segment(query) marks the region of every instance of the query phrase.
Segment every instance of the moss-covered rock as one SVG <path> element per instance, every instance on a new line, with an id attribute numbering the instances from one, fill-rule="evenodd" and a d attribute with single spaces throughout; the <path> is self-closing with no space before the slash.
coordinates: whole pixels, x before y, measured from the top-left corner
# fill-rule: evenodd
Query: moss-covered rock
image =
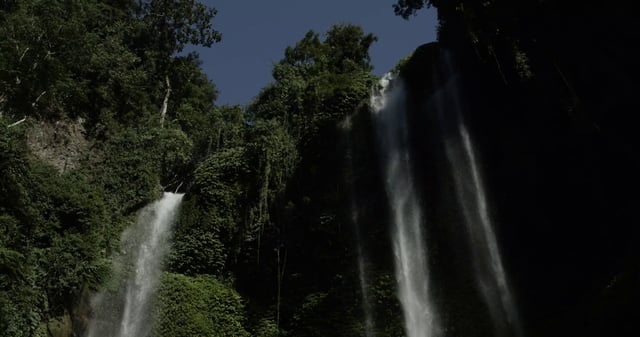
<path id="1" fill-rule="evenodd" d="M 70 317 L 66 312 L 65 315 L 51 319 L 47 324 L 48 337 L 69 337 L 73 335 L 72 322 Z"/>

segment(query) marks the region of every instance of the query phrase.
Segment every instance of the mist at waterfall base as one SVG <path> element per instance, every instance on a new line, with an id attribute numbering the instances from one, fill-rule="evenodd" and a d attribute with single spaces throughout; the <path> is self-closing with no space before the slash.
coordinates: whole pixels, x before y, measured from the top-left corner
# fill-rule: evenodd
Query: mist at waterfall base
<path id="1" fill-rule="evenodd" d="M 95 296 L 91 303 L 93 315 L 85 337 L 143 337 L 148 336 L 152 327 L 152 317 L 155 291 L 162 271 L 162 262 L 168 250 L 172 227 L 183 195 L 165 192 L 161 199 L 147 206 L 141 211 L 135 224 L 123 232 L 121 239 L 121 254 L 115 258 L 114 263 L 115 275 L 109 284 Z"/>

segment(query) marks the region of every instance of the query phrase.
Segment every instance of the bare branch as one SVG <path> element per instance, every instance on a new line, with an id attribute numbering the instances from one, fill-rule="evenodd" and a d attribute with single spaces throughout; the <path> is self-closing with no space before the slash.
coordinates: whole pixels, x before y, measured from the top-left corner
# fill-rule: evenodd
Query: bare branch
<path id="1" fill-rule="evenodd" d="M 183 181 L 180 182 L 180 183 L 176 188 L 174 193 L 178 193 L 178 191 L 183 184 Z"/>
<path id="2" fill-rule="evenodd" d="M 38 102 L 45 93 L 46 95 L 46 91 L 43 91 L 36 99 L 32 104 L 32 107 L 35 107 L 36 106 Z"/>
<path id="3" fill-rule="evenodd" d="M 31 48 L 27 47 L 22 54 L 19 59 L 19 63 L 21 63 L 26 54 L 30 49 Z"/>
<path id="4" fill-rule="evenodd" d="M 26 114 L 25 117 L 22 119 L 18 121 L 8 125 L 7 128 L 10 128 L 18 125 L 24 122 L 25 120 L 26 122 Z"/>

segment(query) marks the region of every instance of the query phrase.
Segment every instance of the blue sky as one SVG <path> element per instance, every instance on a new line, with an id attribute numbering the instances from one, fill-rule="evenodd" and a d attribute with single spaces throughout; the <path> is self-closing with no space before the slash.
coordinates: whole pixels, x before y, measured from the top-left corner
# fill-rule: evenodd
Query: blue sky
<path id="1" fill-rule="evenodd" d="M 436 14 L 434 9 L 424 10 L 408 21 L 394 15 L 392 7 L 396 0 L 326 0 L 322 1 L 300 0 L 205 0 L 201 2 L 218 9 L 218 14 L 213 22 L 214 27 L 224 35 L 222 41 L 209 48 L 196 48 L 203 62 L 203 68 L 220 92 L 217 104 L 247 104 L 272 80 L 271 73 L 272 66 L 282 58 L 285 48 L 302 39 L 307 31 L 312 30 L 323 34 L 332 24 L 350 23 L 361 25 L 366 33 L 372 33 L 378 37 L 378 41 L 371 47 L 370 52 L 375 74 L 381 75 L 393 67 L 403 57 L 410 53 L 421 44 L 434 41 L 436 37 Z"/>

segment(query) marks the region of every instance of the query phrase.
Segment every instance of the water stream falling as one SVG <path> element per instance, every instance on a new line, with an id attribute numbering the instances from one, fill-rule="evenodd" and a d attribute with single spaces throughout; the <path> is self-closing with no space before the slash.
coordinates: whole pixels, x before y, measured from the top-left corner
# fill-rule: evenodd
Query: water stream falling
<path id="1" fill-rule="evenodd" d="M 358 267 L 360 286 L 362 293 L 363 309 L 365 317 L 365 337 L 375 337 L 375 327 L 372 312 L 371 304 L 368 289 L 368 276 L 365 261 L 365 256 L 363 251 L 357 210 L 353 209 L 352 216 L 352 220 L 356 227 L 357 255 L 358 253 Z"/>
<path id="2" fill-rule="evenodd" d="M 358 208 L 356 201 L 357 199 L 353 181 L 350 181 L 351 207 L 351 218 L 356 238 L 356 247 L 358 271 L 360 287 L 362 294 L 362 308 L 364 315 L 364 328 L 366 337 L 375 337 L 375 326 L 372 312 L 372 308 L 368 288 L 368 274 L 366 266 L 366 258 L 363 246 L 362 231 L 359 217 Z M 351 180 L 353 177 L 354 166 L 353 157 L 353 148 L 350 140 L 351 116 L 347 116 L 342 124 L 342 128 L 345 133 L 345 137 L 347 145 L 347 171 Z"/>
<path id="3" fill-rule="evenodd" d="M 466 230 L 469 235 L 472 261 L 479 287 L 492 319 L 496 336 L 522 336 L 521 324 L 504 268 L 489 210 L 485 189 L 475 150 L 464 120 L 462 112 L 459 84 L 459 79 L 454 70 L 448 55 L 444 52 L 442 66 L 448 83 L 439 83 L 440 90 L 433 95 L 432 100 L 435 104 L 441 129 L 443 133 L 446 155 L 453 175 L 458 202 L 462 210 Z"/>
<path id="4" fill-rule="evenodd" d="M 434 337 L 439 335 L 436 312 L 429 293 L 429 278 L 427 266 L 427 256 L 423 231 L 423 215 L 414 186 L 408 146 L 405 94 L 401 79 L 393 79 L 391 74 L 386 74 L 379 83 L 380 90 L 371 96 L 371 105 L 374 110 L 377 127 L 377 133 L 385 174 L 385 184 L 391 211 L 393 226 L 392 235 L 398 293 L 404 316 L 407 337 Z"/>
<path id="5" fill-rule="evenodd" d="M 153 297 L 161 272 L 162 261 L 168 249 L 168 242 L 175 216 L 184 194 L 164 193 L 161 199 L 145 207 L 140 213 L 136 223 L 122 234 L 121 244 L 122 255 L 115 260 L 116 276 L 113 283 L 96 295 L 92 302 L 92 308 L 94 316 L 89 324 L 86 337 L 147 337 L 151 328 L 151 312 L 153 301 Z"/>

